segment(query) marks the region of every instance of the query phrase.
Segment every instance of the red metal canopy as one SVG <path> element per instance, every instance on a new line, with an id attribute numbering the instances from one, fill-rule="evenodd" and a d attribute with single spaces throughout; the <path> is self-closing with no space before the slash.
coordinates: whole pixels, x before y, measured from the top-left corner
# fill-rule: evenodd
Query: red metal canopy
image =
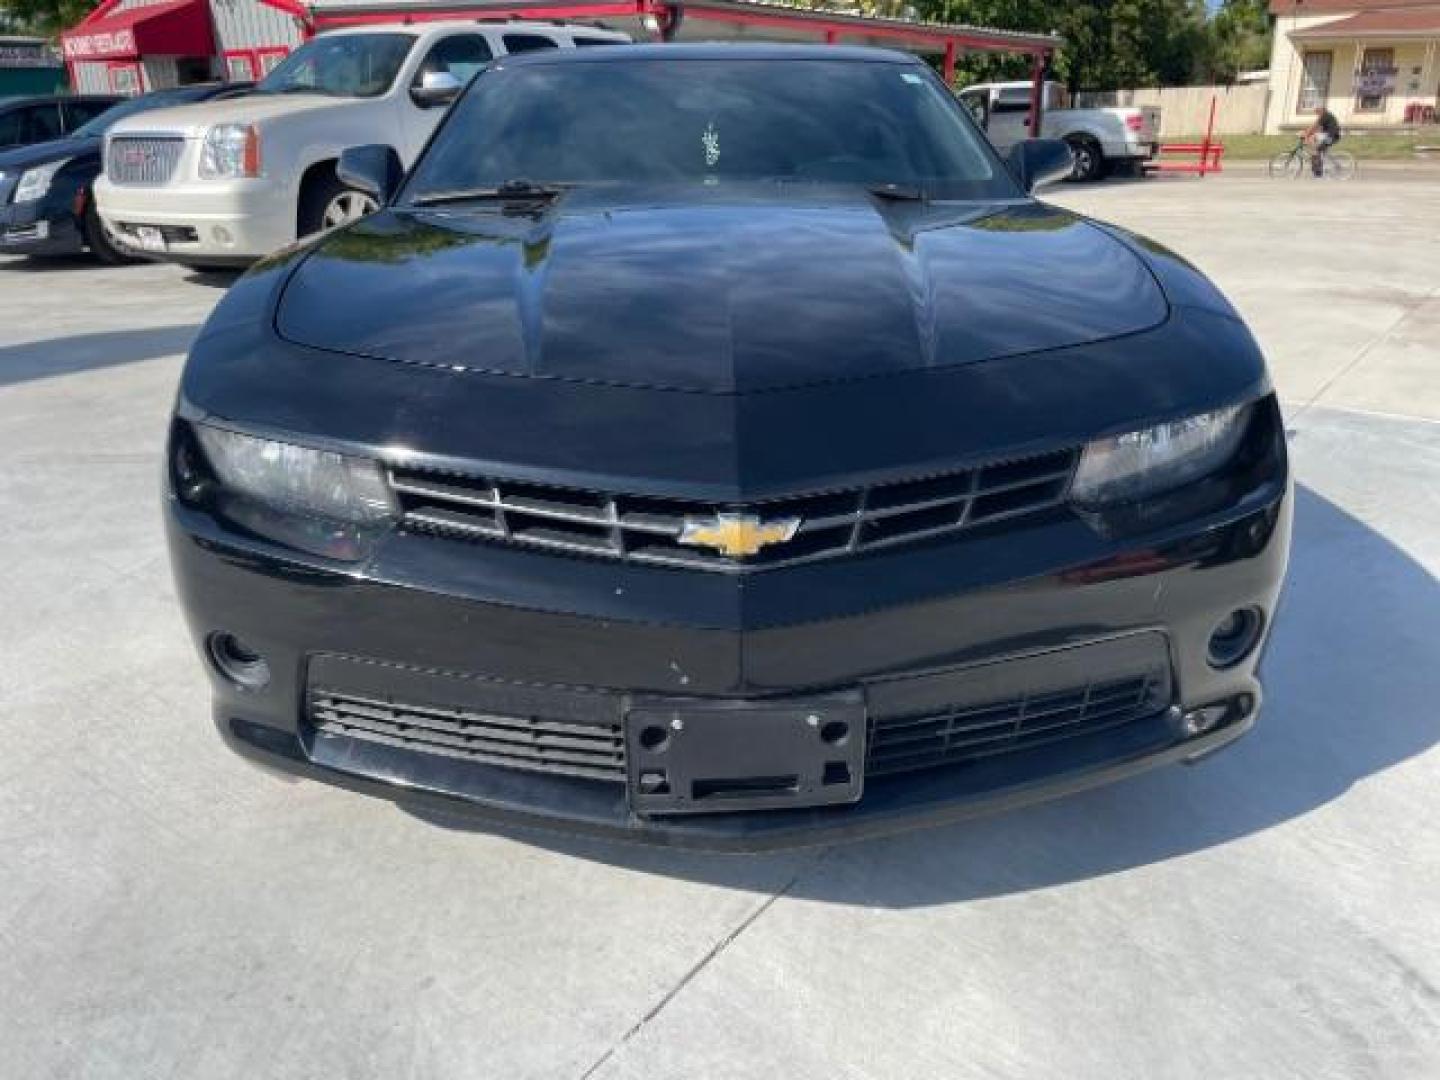
<path id="1" fill-rule="evenodd" d="M 103 7 L 72 30 L 61 35 L 63 56 L 68 62 L 136 58 L 142 55 L 200 57 L 214 54 L 214 46 L 207 0 L 168 0 L 162 3 L 110 12 Z"/>

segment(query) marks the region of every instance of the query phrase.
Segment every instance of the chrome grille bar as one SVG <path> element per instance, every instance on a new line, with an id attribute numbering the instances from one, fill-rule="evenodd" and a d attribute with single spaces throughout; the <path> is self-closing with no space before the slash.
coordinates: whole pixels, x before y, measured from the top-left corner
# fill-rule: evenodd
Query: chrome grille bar
<path id="1" fill-rule="evenodd" d="M 113 183 L 124 185 L 159 185 L 168 182 L 174 174 L 184 147 L 184 139 L 180 137 L 116 136 L 107 141 L 106 176 Z"/>
<path id="2" fill-rule="evenodd" d="M 404 524 L 411 530 L 470 540 L 485 540 L 661 565 L 725 572 L 771 569 L 890 548 L 1053 509 L 1063 502 L 1079 454 L 1072 449 L 917 479 L 771 500 L 738 506 L 566 489 L 498 478 L 394 466 L 388 471 L 392 488 L 401 500 Z M 753 514 L 763 519 L 800 518 L 795 538 L 747 558 L 736 558 L 679 543 L 688 519 L 712 520 L 720 512 Z"/>

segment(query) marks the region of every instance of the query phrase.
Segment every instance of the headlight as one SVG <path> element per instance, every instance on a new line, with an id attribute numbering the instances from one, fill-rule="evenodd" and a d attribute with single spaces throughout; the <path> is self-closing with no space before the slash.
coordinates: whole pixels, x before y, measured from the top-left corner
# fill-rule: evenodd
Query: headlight
<path id="1" fill-rule="evenodd" d="M 245 495 L 270 508 L 287 513 L 319 517 L 357 525 L 374 525 L 389 519 L 395 512 L 395 503 L 376 461 L 245 435 L 197 423 L 194 428 L 205 455 L 219 482 L 231 491 Z"/>
<path id="2" fill-rule="evenodd" d="M 1071 500 L 1081 506 L 1092 507 L 1140 500 L 1173 489 L 1216 471 L 1233 456 L 1243 436 L 1250 409 L 1248 405 L 1229 407 L 1140 430 L 1094 441 L 1086 446 L 1071 487 Z"/>
<path id="3" fill-rule="evenodd" d="M 48 192 L 55 175 L 72 159 L 63 159 L 27 170 L 21 174 L 12 200 L 16 203 L 32 202 L 44 197 Z"/>
<path id="4" fill-rule="evenodd" d="M 223 124 L 210 128 L 204 137 L 199 172 L 203 178 L 253 178 L 261 175 L 259 133 L 253 125 L 235 124 Z"/>

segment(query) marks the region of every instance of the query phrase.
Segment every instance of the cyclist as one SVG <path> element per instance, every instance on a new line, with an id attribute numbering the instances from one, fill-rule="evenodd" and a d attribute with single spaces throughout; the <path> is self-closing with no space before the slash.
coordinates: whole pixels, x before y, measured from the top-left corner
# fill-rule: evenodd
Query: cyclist
<path id="1" fill-rule="evenodd" d="M 1336 117 L 1323 104 L 1315 109 L 1316 119 L 1301 138 L 1311 143 L 1313 150 L 1311 165 L 1314 174 L 1317 178 L 1323 175 L 1323 153 L 1341 139 L 1341 127 Z"/>

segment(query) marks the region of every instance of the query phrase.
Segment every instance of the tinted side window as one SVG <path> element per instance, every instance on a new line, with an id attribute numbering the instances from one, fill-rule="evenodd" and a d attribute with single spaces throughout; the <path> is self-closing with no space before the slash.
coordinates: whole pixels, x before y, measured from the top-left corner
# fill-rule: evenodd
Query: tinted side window
<path id="1" fill-rule="evenodd" d="M 494 57 L 486 40 L 478 35 L 457 35 L 442 40 L 434 45 L 416 73 L 416 86 L 420 85 L 425 74 L 447 72 L 451 74 L 463 84 L 468 82 Z"/>
<path id="2" fill-rule="evenodd" d="M 507 53 L 514 54 L 542 49 L 559 48 L 558 43 L 553 39 L 539 35 L 527 34 L 506 34 L 503 38 Z"/>
<path id="3" fill-rule="evenodd" d="M 572 39 L 575 47 L 579 48 L 584 47 L 600 46 L 620 44 L 618 41 L 600 38 L 591 38 L 580 36 L 576 36 Z"/>
<path id="4" fill-rule="evenodd" d="M 92 101 L 64 102 L 62 106 L 64 113 L 66 130 L 71 131 L 104 112 L 111 107 L 112 103 Z"/>
<path id="5" fill-rule="evenodd" d="M 60 138 L 63 134 L 59 106 L 53 103 L 26 109 L 28 122 L 24 140 L 28 143 L 36 143 Z"/>
<path id="6" fill-rule="evenodd" d="M 21 142 L 24 111 L 19 109 L 13 109 L 6 112 L 0 112 L 0 147 L 15 146 Z"/>

